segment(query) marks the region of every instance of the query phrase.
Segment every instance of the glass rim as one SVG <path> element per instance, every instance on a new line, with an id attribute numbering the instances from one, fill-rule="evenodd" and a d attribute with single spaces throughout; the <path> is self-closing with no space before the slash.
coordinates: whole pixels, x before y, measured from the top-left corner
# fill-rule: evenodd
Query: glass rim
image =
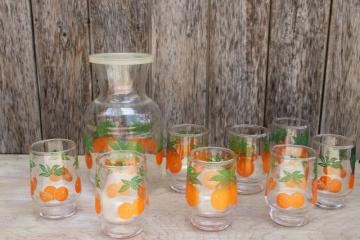
<path id="1" fill-rule="evenodd" d="M 313 148 L 306 146 L 302 145 L 288 144 L 278 144 L 280 145 L 276 145 L 271 148 L 271 155 L 277 157 L 275 158 L 288 159 L 306 159 L 315 160 L 317 159 L 316 152 Z M 282 156 L 278 155 L 275 150 L 282 147 L 290 147 L 299 149 L 299 148 L 303 149 L 307 149 L 308 153 L 309 153 L 310 150 L 312 156 L 306 157 L 295 157 L 286 155 Z"/>
<path id="2" fill-rule="evenodd" d="M 61 154 L 64 153 L 69 152 L 75 150 L 76 150 L 76 144 L 73 140 L 60 138 L 55 138 L 51 139 L 46 139 L 37 141 L 31 144 L 30 149 L 30 154 L 45 156 L 50 155 L 58 155 L 60 152 Z M 70 143 L 70 147 L 67 148 L 63 150 L 57 151 L 40 151 L 34 150 L 34 147 L 41 144 L 47 143 L 49 142 L 65 142 Z"/>
<path id="3" fill-rule="evenodd" d="M 237 124 L 231 126 L 226 129 L 227 133 L 231 135 L 235 135 L 254 138 L 260 138 L 265 137 L 269 135 L 269 131 L 268 128 L 259 125 L 251 124 Z M 234 130 L 236 128 L 251 128 L 251 127 L 263 130 L 265 132 L 263 133 L 255 134 L 251 134 L 239 133 Z"/>
<path id="4" fill-rule="evenodd" d="M 272 125 L 279 127 L 285 128 L 296 129 L 304 129 L 308 128 L 310 129 L 309 121 L 306 120 L 301 118 L 291 117 L 277 117 L 279 118 L 274 118 L 271 124 Z M 279 123 L 279 121 L 283 121 L 281 120 L 289 120 L 298 121 L 302 124 L 300 126 L 288 125 Z"/>
<path id="5" fill-rule="evenodd" d="M 235 152 L 230 149 L 222 147 L 210 146 L 204 146 L 206 147 L 201 147 L 193 149 L 189 155 L 191 163 L 192 162 L 208 165 L 224 165 L 232 163 L 230 162 L 235 162 L 236 158 L 236 156 Z M 231 154 L 232 158 L 227 160 L 225 160 L 218 162 L 212 162 L 196 159 L 193 156 L 194 153 L 198 151 L 205 150 L 207 149 L 215 149 L 223 151 Z"/>
<path id="6" fill-rule="evenodd" d="M 319 134 L 314 136 L 313 136 L 311 140 L 312 142 L 320 146 L 333 147 L 331 148 L 340 149 L 351 149 L 355 147 L 355 141 L 353 138 L 337 134 Z M 334 137 L 338 139 L 340 138 L 341 139 L 351 142 L 351 144 L 347 144 L 347 145 L 344 144 L 340 145 L 336 145 L 328 144 L 318 141 L 320 140 L 318 139 L 323 137 Z"/>
<path id="7" fill-rule="evenodd" d="M 152 63 L 154 59 L 153 55 L 148 53 L 126 52 L 119 52 L 115 53 L 101 53 L 93 54 L 89 55 L 89 62 L 93 64 L 108 65 L 137 65 L 148 64 Z"/>
<path id="8" fill-rule="evenodd" d="M 116 169 L 118 168 L 123 169 L 121 168 L 138 167 L 143 166 L 145 162 L 145 154 L 138 152 L 134 150 L 112 150 L 110 151 L 104 152 L 99 154 L 96 156 L 96 160 L 100 163 L 100 159 L 105 156 L 114 153 L 131 153 L 135 155 L 137 156 L 135 157 L 139 157 L 139 162 L 129 166 L 128 165 L 122 166 L 112 166 L 106 165 L 106 168 Z M 130 160 L 121 160 L 126 162 L 129 161 L 133 161 L 129 159 Z"/>
<path id="9" fill-rule="evenodd" d="M 207 135 L 209 132 L 208 127 L 207 129 L 204 125 L 196 124 L 184 123 L 182 124 L 176 124 L 171 126 L 168 130 L 168 131 L 170 134 L 170 135 L 178 137 L 199 137 Z M 188 133 L 182 134 L 184 133 L 179 133 L 175 131 L 176 128 L 185 127 L 188 126 L 199 128 L 203 130 L 201 131 L 203 132 L 195 134 Z"/>

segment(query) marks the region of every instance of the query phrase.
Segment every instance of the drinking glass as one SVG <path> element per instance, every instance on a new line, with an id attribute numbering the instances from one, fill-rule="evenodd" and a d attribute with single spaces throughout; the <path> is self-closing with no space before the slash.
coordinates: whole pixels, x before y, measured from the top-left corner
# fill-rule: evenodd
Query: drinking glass
<path id="1" fill-rule="evenodd" d="M 271 133 L 271 146 L 282 144 L 290 144 L 308 146 L 309 142 L 310 130 L 311 132 L 310 126 L 308 122 L 302 119 L 296 118 L 288 118 L 284 117 L 282 118 L 277 118 L 272 122 L 270 127 Z"/>
<path id="2" fill-rule="evenodd" d="M 185 191 L 188 156 L 191 150 L 200 147 L 208 145 L 208 131 L 205 127 L 201 125 L 191 124 L 181 124 L 179 125 L 175 125 L 170 128 L 168 132 L 167 146 L 166 151 L 166 165 L 167 173 L 169 180 L 170 188 L 178 192 L 183 192 Z"/>
<path id="3" fill-rule="evenodd" d="M 116 238 L 130 238 L 142 232 L 142 219 L 144 211 L 148 203 L 148 191 L 145 173 L 147 171 L 145 161 L 145 156 L 141 153 L 130 150 L 116 150 L 108 152 L 99 155 L 97 159 L 95 199 L 95 210 L 100 218 L 102 231 L 108 236 Z"/>
<path id="4" fill-rule="evenodd" d="M 237 187 L 235 171 L 236 169 L 234 152 L 226 148 L 212 147 L 200 147 L 191 151 L 188 161 L 186 188 L 186 198 L 188 205 L 192 208 L 190 220 L 193 225 L 201 230 L 210 231 L 219 231 L 227 228 L 231 223 L 230 214 L 237 202 Z"/>
<path id="5" fill-rule="evenodd" d="M 354 185 L 354 180 L 356 156 L 356 148 L 354 140 L 341 135 L 329 134 L 321 134 L 312 138 L 312 143 L 314 148 L 318 153 L 318 192 L 317 206 L 328 209 L 335 209 L 344 206 L 345 197 L 352 192 Z"/>
<path id="6" fill-rule="evenodd" d="M 296 145 L 277 145 L 271 149 L 272 156 L 271 161 L 271 165 L 267 181 L 265 192 L 265 198 L 267 203 L 270 207 L 270 216 L 273 221 L 284 226 L 301 226 L 307 224 L 309 221 L 309 208 L 313 206 L 316 202 L 316 157 L 315 152 L 312 148 Z"/>
<path id="7" fill-rule="evenodd" d="M 229 148 L 237 154 L 237 180 L 238 192 L 242 194 L 251 194 L 260 192 L 263 188 L 263 182 L 270 168 L 270 156 L 269 137 L 268 130 L 262 126 L 242 124 L 233 126 L 227 130 L 227 143 Z"/>
<path id="8" fill-rule="evenodd" d="M 73 141 L 65 139 L 49 139 L 36 142 L 31 145 L 30 152 L 30 190 L 32 198 L 40 207 L 40 216 L 52 219 L 57 219 L 67 217 L 73 215 L 76 210 L 76 202 L 81 192 L 81 181 L 79 171 L 79 165 L 76 145 Z"/>

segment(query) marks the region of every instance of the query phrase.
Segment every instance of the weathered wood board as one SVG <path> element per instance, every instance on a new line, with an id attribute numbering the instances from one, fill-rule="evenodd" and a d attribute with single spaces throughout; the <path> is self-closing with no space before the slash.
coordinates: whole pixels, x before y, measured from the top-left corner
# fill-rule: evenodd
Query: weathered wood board
<path id="1" fill-rule="evenodd" d="M 31 8 L 28 0 L 11 1 L 5 0 L 0 0 L 0 152 L 12 153 L 27 152 L 29 145 L 36 140 L 41 139 L 40 118 L 38 102 L 38 97 L 36 79 L 36 70 L 34 56 L 31 15 Z"/>
<path id="2" fill-rule="evenodd" d="M 360 1 L 356 0 L 346 1 L 334 0 L 333 2 L 329 41 L 329 51 L 327 61 L 327 69 L 326 74 L 324 100 L 322 116 L 321 132 L 326 133 L 337 133 L 356 138 L 359 147 L 360 141 L 360 50 Z M 360 155 L 358 150 L 358 157 Z"/>
<path id="3" fill-rule="evenodd" d="M 327 37 L 329 20 L 330 4 L 330 0 L 322 0 L 316 1 L 310 0 L 292 1 L 272 0 L 269 51 L 266 110 L 265 123 L 269 125 L 274 117 L 289 116 L 302 118 L 310 121 L 312 128 L 317 131 L 320 119 L 322 89 L 323 85 Z"/>
<path id="4" fill-rule="evenodd" d="M 235 124 L 248 123 L 263 125 L 264 113 L 266 77 L 266 66 L 269 19 L 269 1 L 225 1 L 211 0 L 210 17 L 210 24 L 209 39 L 210 37 L 209 55 L 210 61 L 208 66 L 209 76 L 209 127 L 213 142 L 219 145 L 224 144 L 225 128 Z"/>
<path id="5" fill-rule="evenodd" d="M 33 10 L 36 59 L 38 74 L 42 129 L 44 138 L 68 138 L 73 140 L 79 144 L 79 149 L 81 150 L 83 118 L 85 109 L 91 101 L 91 85 L 90 70 L 88 61 L 89 45 L 89 33 L 87 9 L 87 0 L 76 1 L 68 0 L 61 1 L 43 0 L 32 0 Z"/>
<path id="6" fill-rule="evenodd" d="M 172 1 L 162 0 L 154 0 L 152 7 L 152 20 L 151 33 L 152 39 L 151 50 L 155 57 L 155 62 L 152 67 L 152 81 L 150 85 L 150 95 L 159 105 L 163 114 L 164 122 L 169 126 L 179 123 L 189 123 L 206 124 L 207 94 L 207 76 L 206 72 L 207 56 L 207 18 L 208 0 L 202 0 L 197 1 L 189 0 Z"/>

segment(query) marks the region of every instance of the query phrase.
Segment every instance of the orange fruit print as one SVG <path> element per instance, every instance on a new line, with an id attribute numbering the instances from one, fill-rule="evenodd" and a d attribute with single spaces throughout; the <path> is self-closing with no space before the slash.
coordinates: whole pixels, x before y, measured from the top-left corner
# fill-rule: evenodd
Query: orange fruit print
<path id="1" fill-rule="evenodd" d="M 133 206 L 131 203 L 125 203 L 121 204 L 118 208 L 118 214 L 119 218 L 125 219 L 125 220 L 129 219 L 134 215 L 134 211 Z"/>
<path id="2" fill-rule="evenodd" d="M 61 186 L 63 187 L 60 187 L 56 189 L 54 194 L 54 198 L 59 201 L 65 201 L 68 197 L 68 190 L 65 186 Z"/>
<path id="3" fill-rule="evenodd" d="M 160 166 L 162 164 L 163 158 L 163 150 L 159 151 L 158 154 L 157 152 L 155 157 L 156 159 L 156 163 Z"/>
<path id="4" fill-rule="evenodd" d="M 144 210 L 145 208 L 145 200 L 141 198 L 136 199 L 133 203 L 133 206 L 134 214 L 137 215 L 141 214 Z"/>
<path id="5" fill-rule="evenodd" d="M 68 168 L 65 167 L 64 170 L 64 176 L 63 177 L 65 181 L 71 182 L 73 178 Z"/>
<path id="6" fill-rule="evenodd" d="M 116 141 L 116 138 L 114 137 L 100 137 L 93 140 L 93 152 L 95 153 L 99 153 L 109 151 L 111 150 L 111 148 L 108 144 L 109 141 Z"/>
<path id="7" fill-rule="evenodd" d="M 254 171 L 254 162 L 252 161 L 256 160 L 256 156 L 245 157 L 239 156 L 238 155 L 237 162 L 237 172 L 240 176 L 244 177 L 248 177 L 252 175 Z"/>
<path id="8" fill-rule="evenodd" d="M 167 156 L 166 154 L 167 166 L 168 170 L 172 173 L 178 173 L 181 171 L 182 167 L 182 160 L 180 159 L 180 155 L 174 150 L 168 150 L 167 148 Z"/>
<path id="9" fill-rule="evenodd" d="M 54 200 L 54 194 L 56 190 L 56 187 L 52 186 L 46 186 L 44 190 L 39 193 L 40 198 L 43 202 L 47 202 L 53 200 Z"/>
<path id="10" fill-rule="evenodd" d="M 87 153 L 85 156 L 86 165 L 88 169 L 91 169 L 93 165 L 93 161 L 91 155 Z"/>
<path id="11" fill-rule="evenodd" d="M 328 166 L 323 168 L 323 173 L 327 175 L 337 175 L 342 178 L 345 178 L 346 176 L 346 172 L 342 167 L 340 168 L 335 168 L 331 166 Z"/>
<path id="12" fill-rule="evenodd" d="M 237 185 L 236 183 L 232 183 L 230 186 L 230 204 L 232 204 L 236 205 L 237 203 Z"/>
<path id="13" fill-rule="evenodd" d="M 331 192 L 335 193 L 339 192 L 342 188 L 342 182 L 338 179 L 333 179 L 327 176 L 321 176 L 318 182 L 317 186 L 319 190 L 322 190 Z"/>
<path id="14" fill-rule="evenodd" d="M 291 207 L 296 208 L 301 208 L 305 203 L 305 195 L 301 193 L 297 192 L 291 194 L 283 193 L 279 193 L 276 198 L 276 202 L 279 207 L 282 208 L 287 208 Z"/>
<path id="15" fill-rule="evenodd" d="M 354 179 L 355 181 L 354 174 L 351 174 L 348 181 L 348 185 L 349 189 L 353 189 L 354 185 Z"/>
<path id="16" fill-rule="evenodd" d="M 228 185 L 227 187 L 217 188 L 219 189 L 214 190 L 212 194 L 211 195 L 211 199 L 210 199 L 212 207 L 217 210 L 222 211 L 226 210 L 229 207 L 230 203 L 230 197 L 231 195 L 230 188 Z"/>
<path id="17" fill-rule="evenodd" d="M 270 169 L 270 163 L 271 153 L 268 151 L 262 151 L 261 155 L 263 163 L 263 171 L 264 173 L 268 173 Z"/>
<path id="18" fill-rule="evenodd" d="M 30 178 L 30 184 L 31 196 L 33 196 L 36 188 L 37 186 L 37 179 L 35 175 L 31 180 Z"/>
<path id="19" fill-rule="evenodd" d="M 106 189 L 106 193 L 109 198 L 113 198 L 117 196 L 118 195 L 126 196 L 130 194 L 130 188 L 127 188 L 125 191 L 119 192 L 122 187 L 124 184 L 120 182 L 119 183 L 115 183 L 109 184 L 107 188 Z"/>
<path id="20" fill-rule="evenodd" d="M 75 191 L 78 193 L 82 192 L 81 191 L 81 179 L 78 177 L 77 176 L 75 183 Z"/>
<path id="21" fill-rule="evenodd" d="M 101 200 L 100 196 L 96 191 L 95 196 L 95 210 L 97 214 L 100 214 L 101 212 Z"/>
<path id="22" fill-rule="evenodd" d="M 197 189 L 191 182 L 187 180 L 186 185 L 186 190 L 185 195 L 186 193 L 186 199 L 189 206 L 194 207 L 198 205 L 199 199 L 199 193 Z"/>

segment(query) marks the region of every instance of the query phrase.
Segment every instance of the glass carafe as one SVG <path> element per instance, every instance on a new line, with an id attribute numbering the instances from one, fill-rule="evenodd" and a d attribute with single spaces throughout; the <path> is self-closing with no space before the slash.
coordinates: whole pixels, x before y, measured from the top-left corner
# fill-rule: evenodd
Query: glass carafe
<path id="1" fill-rule="evenodd" d="M 84 142 L 86 166 L 89 170 L 89 177 L 91 182 L 95 183 L 96 158 L 101 153 L 113 150 L 133 150 L 145 154 L 146 160 L 146 172 L 151 189 L 155 182 L 161 180 L 162 146 L 162 126 L 161 113 L 157 104 L 145 94 L 145 87 L 149 69 L 153 60 L 153 56 L 149 54 L 137 53 L 104 53 L 90 55 L 90 60 L 96 80 L 98 80 L 100 90 L 99 95 L 86 110 L 84 135 Z"/>

